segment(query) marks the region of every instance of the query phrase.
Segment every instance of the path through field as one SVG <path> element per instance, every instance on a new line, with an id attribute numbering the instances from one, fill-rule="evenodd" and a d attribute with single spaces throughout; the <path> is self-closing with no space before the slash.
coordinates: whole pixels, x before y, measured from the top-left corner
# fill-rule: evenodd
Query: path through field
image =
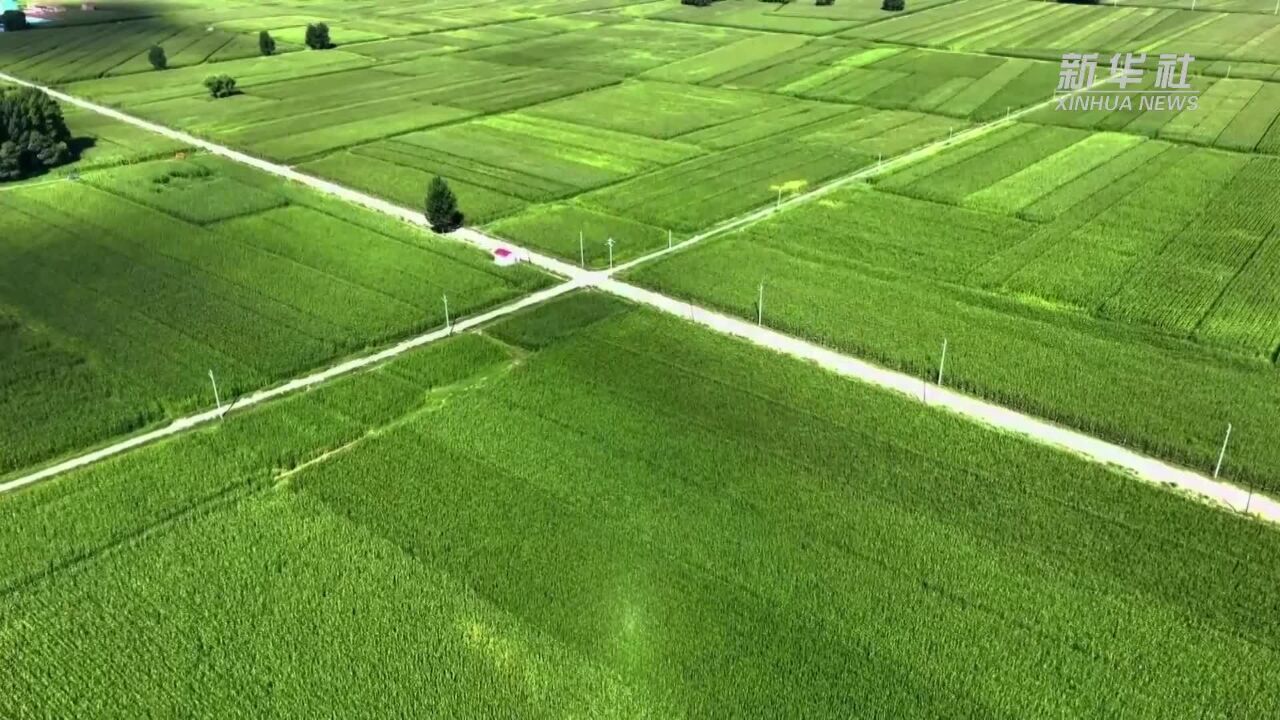
<path id="1" fill-rule="evenodd" d="M 613 275 L 709 238 L 754 223 L 790 207 L 817 199 L 839 188 L 926 157 L 946 147 L 976 139 L 1054 101 L 1050 100 L 1015 111 L 1000 119 L 967 130 L 838 179 L 806 193 L 744 215 L 669 247 L 605 271 L 590 271 L 464 227 L 450 236 L 488 251 L 504 245 L 529 262 L 568 281 L 483 314 L 459 321 L 451 328 L 426 333 L 379 352 L 358 358 L 237 400 L 234 410 L 252 406 L 375 364 L 402 353 L 579 288 L 594 287 L 663 312 L 683 317 L 706 328 L 794 357 L 812 362 L 832 372 L 912 397 L 999 430 L 1011 432 L 1125 471 L 1142 481 L 1168 486 L 1272 522 L 1280 523 L 1280 504 L 1271 498 L 1141 454 L 1112 443 L 977 398 L 932 385 L 913 376 L 881 367 L 748 322 L 616 280 Z M 0 80 L 43 90 L 54 98 L 164 136 L 417 225 L 428 226 L 421 213 L 254 156 L 2 73 Z M 221 418 L 226 412 L 215 409 L 174 421 L 169 425 L 1 484 L 0 493 L 22 487 Z"/>

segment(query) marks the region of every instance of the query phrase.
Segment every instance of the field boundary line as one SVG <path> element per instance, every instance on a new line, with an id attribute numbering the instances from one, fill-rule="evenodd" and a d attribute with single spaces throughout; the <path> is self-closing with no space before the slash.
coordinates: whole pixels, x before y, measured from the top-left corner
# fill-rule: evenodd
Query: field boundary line
<path id="1" fill-rule="evenodd" d="M 416 348 L 578 289 L 593 287 L 665 313 L 685 318 L 716 332 L 816 364 L 835 373 L 911 397 L 921 396 L 926 403 L 995 429 L 1003 430 L 1123 471 L 1145 482 L 1174 488 L 1232 510 L 1249 509 L 1250 516 L 1280 524 L 1280 503 L 1268 496 L 1154 458 L 1107 441 L 965 394 L 931 385 L 925 380 L 871 363 L 762 326 L 614 279 L 615 274 L 717 235 L 748 225 L 881 172 L 919 160 L 943 149 L 982 136 L 1057 101 L 1056 93 L 1046 100 L 856 172 L 784 201 L 734 218 L 694 237 L 608 270 L 590 271 L 553 257 L 500 240 L 466 226 L 446 235 L 490 252 L 502 246 L 513 250 L 524 261 L 569 280 L 444 328 L 407 339 L 391 347 L 249 395 L 220 410 L 213 409 L 176 420 L 169 425 L 0 484 L 2 494 L 210 422 L 230 412 L 271 400 L 383 361 Z M 423 214 L 398 205 L 239 151 L 2 73 L 0 79 L 41 90 L 56 99 L 183 142 L 211 153 L 302 184 L 368 209 L 430 229 Z M 1108 81 L 1106 77 L 1072 95 Z"/>
<path id="2" fill-rule="evenodd" d="M 193 428 L 219 420 L 229 414 L 307 389 L 330 380 L 379 364 L 416 348 L 441 340 L 567 293 L 590 284 L 590 278 L 567 281 L 522 297 L 511 302 L 480 314 L 461 319 L 449 326 L 418 335 L 371 354 L 354 358 L 298 378 L 235 399 L 222 408 L 215 408 L 174 420 L 169 424 L 0 484 L 0 494 L 4 494 L 184 432 Z"/>

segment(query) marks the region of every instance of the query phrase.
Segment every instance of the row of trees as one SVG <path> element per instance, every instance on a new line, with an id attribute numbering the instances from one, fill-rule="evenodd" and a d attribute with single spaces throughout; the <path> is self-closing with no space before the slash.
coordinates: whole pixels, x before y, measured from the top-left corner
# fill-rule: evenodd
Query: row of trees
<path id="1" fill-rule="evenodd" d="M 0 181 L 21 179 L 72 160 L 71 136 L 58 104 L 42 91 L 32 88 L 8 88 L 0 91 Z"/>
<path id="2" fill-rule="evenodd" d="M 308 24 L 305 36 L 305 42 L 310 49 L 329 49 L 335 47 L 330 39 L 329 28 L 325 23 Z M 148 52 L 148 61 L 155 70 L 164 70 L 168 67 L 166 54 L 162 46 L 157 45 L 151 47 Z M 275 54 L 277 47 L 275 40 L 267 30 L 259 32 L 258 39 L 259 52 L 263 56 L 270 56 Z M 6 24 L 5 30 L 9 29 Z"/>

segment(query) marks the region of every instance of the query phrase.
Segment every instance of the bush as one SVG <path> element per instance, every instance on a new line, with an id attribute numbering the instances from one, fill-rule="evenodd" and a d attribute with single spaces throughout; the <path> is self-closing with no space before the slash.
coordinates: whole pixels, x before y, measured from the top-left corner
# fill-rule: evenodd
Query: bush
<path id="1" fill-rule="evenodd" d="M 682 4 L 687 5 L 701 7 L 705 7 L 710 5 L 714 0 L 681 0 Z"/>
<path id="2" fill-rule="evenodd" d="M 463 222 L 463 215 L 458 208 L 456 197 L 443 177 L 435 176 L 429 186 L 425 204 L 425 215 L 434 231 L 444 233 L 454 230 L 461 226 Z"/>
<path id="3" fill-rule="evenodd" d="M 69 146 L 71 137 L 58 104 L 42 91 L 32 88 L 0 89 L 0 180 L 14 180 L 72 160 Z"/>
<path id="4" fill-rule="evenodd" d="M 829 6 L 833 5 L 835 0 L 816 0 L 816 6 Z"/>
<path id="5" fill-rule="evenodd" d="M 236 80 L 228 75 L 224 75 L 210 76 L 205 79 L 203 84 L 209 91 L 213 98 L 224 98 L 232 95 L 236 93 Z"/>
<path id="6" fill-rule="evenodd" d="M 270 56 L 274 54 L 276 49 L 276 44 L 269 32 L 264 30 L 259 33 L 258 39 L 258 43 L 260 54 L 264 56 Z"/>
<path id="7" fill-rule="evenodd" d="M 883 0 L 882 6 L 882 10 L 898 12 L 905 10 L 905 0 Z"/>
<path id="8" fill-rule="evenodd" d="M 328 27 L 326 23 L 316 23 L 314 24 L 308 24 L 305 34 L 305 43 L 309 49 L 316 50 L 333 48 Z"/>
<path id="9" fill-rule="evenodd" d="M 26 20 L 25 13 L 20 10 L 5 10 L 0 16 L 0 26 L 6 32 L 12 32 L 22 30 L 28 27 Z"/>
<path id="10" fill-rule="evenodd" d="M 157 45 L 150 48 L 148 52 L 148 59 L 153 68 L 157 70 L 163 70 L 167 68 L 167 57 L 163 48 Z"/>

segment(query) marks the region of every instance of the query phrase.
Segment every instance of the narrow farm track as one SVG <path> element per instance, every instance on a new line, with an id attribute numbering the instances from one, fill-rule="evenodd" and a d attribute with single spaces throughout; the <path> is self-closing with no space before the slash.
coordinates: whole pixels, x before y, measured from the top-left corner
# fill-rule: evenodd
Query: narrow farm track
<path id="1" fill-rule="evenodd" d="M 0 485 L 0 493 L 14 490 L 222 418 L 227 412 L 250 407 L 384 361 L 402 353 L 546 301 L 577 288 L 593 287 L 771 350 L 814 363 L 837 374 L 918 399 L 932 407 L 941 408 L 990 427 L 1022 436 L 1099 463 L 1110 465 L 1144 481 L 1173 488 L 1270 522 L 1280 523 L 1280 503 L 1271 498 L 1141 454 L 1118 445 L 968 395 L 932 385 L 913 376 L 884 368 L 743 320 L 616 280 L 613 275 L 718 235 L 756 223 L 786 209 L 822 197 L 842 187 L 919 160 L 948 147 L 974 140 L 1055 101 L 1051 99 L 1010 113 L 1005 117 L 964 131 L 838 179 L 813 190 L 741 216 L 669 247 L 605 271 L 588 271 L 561 260 L 514 245 L 467 227 L 452 233 L 452 237 L 488 251 L 504 245 L 535 266 L 569 280 L 561 284 L 445 328 L 412 338 L 377 353 L 360 357 L 238 400 L 225 410 L 216 409 L 182 418 L 163 428 L 122 441 Z M 57 99 L 301 184 L 378 212 L 424 227 L 428 224 L 418 212 L 254 156 L 2 73 L 0 80 L 40 89 Z"/>

